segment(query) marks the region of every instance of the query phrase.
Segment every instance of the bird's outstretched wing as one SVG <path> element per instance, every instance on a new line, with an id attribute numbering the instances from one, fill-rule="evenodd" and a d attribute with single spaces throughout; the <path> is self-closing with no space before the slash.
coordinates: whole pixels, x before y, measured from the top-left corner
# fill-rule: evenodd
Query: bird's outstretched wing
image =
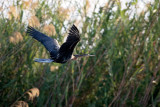
<path id="1" fill-rule="evenodd" d="M 35 39 L 42 43 L 49 52 L 56 55 L 58 52 L 60 46 L 59 45 L 56 39 L 51 39 L 53 38 L 49 37 L 46 35 L 38 31 L 32 27 L 30 26 L 28 26 L 27 31 L 27 33 Z"/>
<path id="2" fill-rule="evenodd" d="M 72 54 L 74 49 L 76 45 L 80 40 L 80 38 L 79 31 L 75 25 L 73 25 L 69 31 L 69 34 L 67 38 L 65 43 L 63 43 L 59 50 L 59 54 L 61 55 L 65 55 L 70 53 L 71 54 Z"/>

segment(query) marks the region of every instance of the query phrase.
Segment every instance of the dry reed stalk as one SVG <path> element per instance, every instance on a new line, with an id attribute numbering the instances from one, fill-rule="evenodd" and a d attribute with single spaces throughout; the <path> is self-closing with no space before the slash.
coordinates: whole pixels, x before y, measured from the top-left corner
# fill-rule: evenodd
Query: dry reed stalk
<path id="1" fill-rule="evenodd" d="M 28 103 L 24 101 L 19 101 L 15 102 L 12 106 L 11 104 L 11 107 L 29 107 Z"/>
<path id="2" fill-rule="evenodd" d="M 33 101 L 34 98 L 39 96 L 40 93 L 38 88 L 33 88 L 31 89 L 30 89 L 17 99 L 11 106 L 12 107 L 28 107 L 28 103 L 27 103 L 24 101 L 19 101 L 23 96 L 25 99 L 26 95 L 28 99 L 29 100 Z M 14 105 L 19 105 L 17 106 Z M 20 105 L 25 105 L 23 106 Z"/>

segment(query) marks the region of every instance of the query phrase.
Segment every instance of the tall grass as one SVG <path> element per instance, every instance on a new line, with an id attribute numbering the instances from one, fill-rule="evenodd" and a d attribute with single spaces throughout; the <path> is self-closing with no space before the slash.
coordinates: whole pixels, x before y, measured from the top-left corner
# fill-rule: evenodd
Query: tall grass
<path id="1" fill-rule="evenodd" d="M 121 2 L 119 1 L 109 0 L 104 6 L 99 8 L 97 13 L 97 6 L 96 4 L 93 12 L 89 11 L 91 5 L 94 5 L 87 0 L 81 5 L 76 4 L 69 8 L 65 8 L 62 1 L 53 0 L 52 2 L 42 0 L 38 1 L 28 1 L 24 2 L 17 0 L 8 8 L 2 5 L 2 10 L 0 10 L 0 85 L 0 105 L 3 106 L 25 105 L 34 106 L 53 106 L 51 107 L 60 106 L 86 106 L 90 107 L 99 106 L 109 107 L 116 106 L 154 106 L 160 106 L 160 97 L 159 93 L 160 81 L 160 19 L 160 4 L 159 0 L 155 0 L 146 4 L 146 10 L 138 14 L 131 9 L 137 8 L 137 1 L 132 1 L 126 4 L 126 9 L 122 9 Z M 74 22 L 79 29 L 81 34 L 81 40 L 74 51 L 74 54 L 81 54 L 86 53 L 95 54 L 95 57 L 82 58 L 82 59 L 64 64 L 58 64 L 54 63 L 48 64 L 37 63 L 32 60 L 35 58 L 48 58 L 49 54 L 43 46 L 26 34 L 26 28 L 28 24 L 34 27 L 38 30 L 58 40 L 61 45 L 63 43 L 69 29 Z M 33 91 L 37 86 L 36 91 L 39 95 L 37 99 L 33 99 L 36 95 Z M 27 92 L 29 96 L 27 101 L 25 96 Z"/>

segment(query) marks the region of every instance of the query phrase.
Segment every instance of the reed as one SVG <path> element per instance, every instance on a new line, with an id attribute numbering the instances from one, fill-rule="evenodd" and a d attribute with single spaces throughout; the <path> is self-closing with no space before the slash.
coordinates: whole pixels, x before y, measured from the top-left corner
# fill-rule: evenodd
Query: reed
<path id="1" fill-rule="evenodd" d="M 86 106 L 90 107 L 99 106 L 109 107 L 120 106 L 134 106 L 138 107 L 142 105 L 145 107 L 154 106 L 152 107 L 160 106 L 159 94 L 160 82 L 160 19 L 160 4 L 159 0 L 154 0 L 150 3 L 146 3 L 145 10 L 138 13 L 138 3 L 142 0 L 133 0 L 125 4 L 126 8 L 122 8 L 122 3 L 118 0 L 108 0 L 102 7 L 98 7 L 98 2 L 93 6 L 93 3 L 89 0 L 84 1 L 80 6 L 77 2 L 67 1 L 72 2 L 67 8 L 63 6 L 65 4 L 60 0 L 52 0 L 52 2 L 44 0 L 31 0 L 23 2 L 16 0 L 16 2 L 10 3 L 6 7 L 5 3 L 0 6 L 0 88 L 0 106 L 41 106 L 54 106 L 66 106 L 81 107 Z M 96 56 L 92 57 L 88 57 L 69 62 L 65 64 L 59 64 L 53 63 L 49 64 L 37 63 L 32 59 L 41 57 L 45 58 L 49 57 L 45 48 L 39 43 L 26 34 L 26 29 L 29 24 L 44 33 L 48 34 L 50 37 L 55 38 L 62 44 L 68 32 L 73 23 L 80 29 L 81 40 L 74 51 L 75 54 L 80 54 L 89 53 Z M 90 11 L 92 6 L 94 11 Z"/>

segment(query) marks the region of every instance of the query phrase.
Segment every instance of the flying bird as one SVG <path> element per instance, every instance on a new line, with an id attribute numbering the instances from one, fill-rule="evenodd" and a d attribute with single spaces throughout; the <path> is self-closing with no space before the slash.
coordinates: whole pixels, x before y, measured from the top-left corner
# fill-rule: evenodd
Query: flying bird
<path id="1" fill-rule="evenodd" d="M 67 38 L 65 42 L 60 46 L 57 40 L 50 37 L 38 31 L 32 27 L 30 26 L 27 27 L 27 35 L 28 33 L 30 37 L 31 36 L 35 39 L 43 44 L 45 48 L 49 51 L 50 55 L 50 59 L 41 59 L 37 58 L 33 61 L 38 62 L 50 63 L 52 62 L 61 63 L 65 63 L 71 60 L 76 60 L 77 58 L 89 56 L 95 56 L 93 55 L 86 54 L 82 55 L 73 55 L 73 52 L 75 47 L 80 40 L 80 36 L 79 31 L 75 25 L 73 23 L 73 25 L 69 31 L 68 37 Z"/>

